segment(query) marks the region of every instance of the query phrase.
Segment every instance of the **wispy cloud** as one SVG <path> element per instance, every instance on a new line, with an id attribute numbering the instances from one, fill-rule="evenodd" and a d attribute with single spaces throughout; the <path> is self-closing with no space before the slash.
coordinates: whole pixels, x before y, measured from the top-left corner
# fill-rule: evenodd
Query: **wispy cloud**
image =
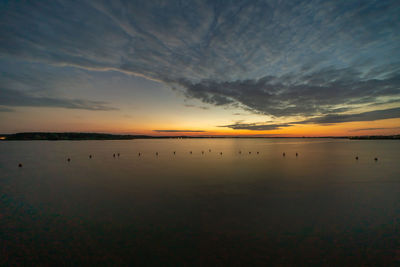
<path id="1" fill-rule="evenodd" d="M 56 98 L 49 97 L 33 96 L 28 94 L 24 92 L 17 91 L 1 88 L 0 101 L 0 105 L 6 106 L 23 107 L 54 107 L 59 108 L 78 109 L 82 109 L 96 111 L 106 111 L 115 110 L 117 108 L 109 107 L 106 102 L 98 101 L 93 101 L 78 99 Z"/>
<path id="2" fill-rule="evenodd" d="M 0 112 L 12 112 L 15 110 L 5 107 L 1 107 L 0 105 Z"/>
<path id="3" fill-rule="evenodd" d="M 199 106 L 191 104 L 186 104 L 183 106 L 187 107 L 196 108 L 204 110 L 208 110 L 209 108 L 210 107 L 203 106 Z"/>
<path id="4" fill-rule="evenodd" d="M 349 130 L 351 132 L 367 131 L 380 130 L 399 130 L 400 128 L 400 127 L 385 127 L 387 128 L 383 127 L 381 128 L 379 127 L 375 128 L 361 128 Z"/>

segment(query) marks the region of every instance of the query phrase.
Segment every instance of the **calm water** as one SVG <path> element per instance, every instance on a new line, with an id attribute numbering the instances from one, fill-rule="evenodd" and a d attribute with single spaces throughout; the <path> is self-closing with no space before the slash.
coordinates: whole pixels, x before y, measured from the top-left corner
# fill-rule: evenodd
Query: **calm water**
<path id="1" fill-rule="evenodd" d="M 374 141 L 321 139 L 155 139 L 126 141 L 42 141 L 0 142 L 0 264 L 57 264 L 74 265 L 94 263 L 105 265 L 109 264 L 166 265 L 288 265 L 320 264 L 325 265 L 393 265 L 400 264 L 400 141 L 388 140 Z M 120 153 L 120 157 L 113 158 L 113 153 Z"/>

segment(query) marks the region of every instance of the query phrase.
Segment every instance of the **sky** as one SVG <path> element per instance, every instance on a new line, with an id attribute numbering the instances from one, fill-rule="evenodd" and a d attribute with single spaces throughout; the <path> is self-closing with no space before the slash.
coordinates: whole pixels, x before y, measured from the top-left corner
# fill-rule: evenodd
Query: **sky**
<path id="1" fill-rule="evenodd" d="M 104 1 L 70 0 L 12 1 L 0 0 L 0 134 L 33 131 L 62 131 L 97 132 L 158 135 L 245 135 L 268 136 L 319 136 L 386 135 L 400 134 L 400 1 L 364 1 L 226 0 L 197 1 L 187 0 Z"/>

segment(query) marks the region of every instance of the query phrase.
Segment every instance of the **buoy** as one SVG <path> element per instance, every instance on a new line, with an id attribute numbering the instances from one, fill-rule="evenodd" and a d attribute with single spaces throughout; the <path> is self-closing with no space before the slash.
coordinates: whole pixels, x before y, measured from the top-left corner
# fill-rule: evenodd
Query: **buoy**
<path id="1" fill-rule="evenodd" d="M 378 161 L 378 158 L 376 157 L 373 159 L 376 161 Z"/>
<path id="2" fill-rule="evenodd" d="M 116 154 L 119 156 L 117 157 L 120 157 L 120 153 Z"/>
<path id="3" fill-rule="evenodd" d="M 18 167 L 20 167 L 21 169 L 22 165 L 21 162 L 20 164 L 19 162 Z"/>
<path id="4" fill-rule="evenodd" d="M 90 160 L 92 157 L 92 155 L 89 155 Z"/>
<path id="5" fill-rule="evenodd" d="M 156 152 L 156 156 L 158 156 L 158 152 Z"/>
<path id="6" fill-rule="evenodd" d="M 286 155 L 284 151 L 283 154 L 284 157 Z"/>
<path id="7" fill-rule="evenodd" d="M 204 154 L 204 151 L 202 151 L 202 154 Z"/>
<path id="8" fill-rule="evenodd" d="M 250 150 L 249 153 L 250 154 L 251 154 Z"/>
<path id="9" fill-rule="evenodd" d="M 356 156 L 355 159 L 358 160 L 359 158 L 360 157 Z"/>
<path id="10" fill-rule="evenodd" d="M 141 153 L 139 151 L 138 156 L 141 156 Z"/>
<path id="11" fill-rule="evenodd" d="M 115 152 L 113 155 L 114 159 L 115 157 Z"/>
<path id="12" fill-rule="evenodd" d="M 173 153 L 175 156 L 176 152 L 176 151 L 174 151 Z"/>
<path id="13" fill-rule="evenodd" d="M 70 162 L 72 160 L 69 158 L 67 158 L 67 161 Z"/>
<path id="14" fill-rule="evenodd" d="M 258 154 L 259 154 L 258 150 L 257 153 Z"/>
<path id="15" fill-rule="evenodd" d="M 192 154 L 192 151 L 190 151 L 190 154 Z"/>
<path id="16" fill-rule="evenodd" d="M 296 155 L 297 158 L 298 155 L 297 151 L 295 155 Z"/>
<path id="17" fill-rule="evenodd" d="M 220 152 L 220 156 L 221 155 L 224 153 Z"/>
<path id="18" fill-rule="evenodd" d="M 211 152 L 211 149 L 209 149 L 209 152 Z"/>
<path id="19" fill-rule="evenodd" d="M 239 151 L 239 155 L 240 154 L 243 152 Z"/>

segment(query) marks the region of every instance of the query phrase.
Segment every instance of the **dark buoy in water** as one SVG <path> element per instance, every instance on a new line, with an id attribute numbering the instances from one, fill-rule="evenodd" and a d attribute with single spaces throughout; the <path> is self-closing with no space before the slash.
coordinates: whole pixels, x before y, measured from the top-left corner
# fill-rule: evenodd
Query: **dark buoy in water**
<path id="1" fill-rule="evenodd" d="M 190 151 L 190 154 L 192 154 L 192 151 Z"/>
<path id="2" fill-rule="evenodd" d="M 200 152 L 203 154 L 204 154 L 204 151 Z"/>
<path id="3" fill-rule="evenodd" d="M 156 152 L 156 156 L 158 156 L 158 152 Z"/>
<path id="4" fill-rule="evenodd" d="M 220 156 L 221 155 L 224 153 L 220 152 Z"/>
<path id="5" fill-rule="evenodd" d="M 378 158 L 376 157 L 373 159 L 376 161 L 378 161 Z"/>
<path id="6" fill-rule="evenodd" d="M 209 152 L 211 152 L 211 149 L 209 149 Z"/>
<path id="7" fill-rule="evenodd" d="M 250 154 L 251 154 L 250 150 L 249 153 Z"/>
<path id="8" fill-rule="evenodd" d="M 89 155 L 89 159 L 93 158 L 92 157 L 92 155 Z"/>
<path id="9" fill-rule="evenodd" d="M 114 159 L 116 155 L 115 156 L 115 152 L 113 155 Z"/>
<path id="10" fill-rule="evenodd" d="M 175 156 L 176 152 L 176 151 L 174 151 L 173 153 Z"/>
<path id="11" fill-rule="evenodd" d="M 239 151 L 239 155 L 240 154 L 243 152 Z"/>
<path id="12" fill-rule="evenodd" d="M 356 156 L 355 159 L 358 160 L 359 158 L 360 157 Z"/>
<path id="13" fill-rule="evenodd" d="M 72 160 L 69 158 L 67 158 L 67 162 L 70 162 Z"/>
<path id="14" fill-rule="evenodd" d="M 284 158 L 286 154 L 285 153 L 284 151 L 283 154 Z"/>
<path id="15" fill-rule="evenodd" d="M 117 156 L 120 157 L 120 153 L 118 153 Z"/>
<path id="16" fill-rule="evenodd" d="M 296 155 L 297 158 L 298 155 L 297 151 L 295 155 Z"/>
<path id="17" fill-rule="evenodd" d="M 21 169 L 22 165 L 21 162 L 20 164 L 19 162 L 18 167 L 20 167 Z"/>
<path id="18" fill-rule="evenodd" d="M 258 150 L 257 153 L 258 154 L 259 154 Z"/>
<path id="19" fill-rule="evenodd" d="M 141 153 L 139 151 L 138 156 L 141 156 Z"/>

